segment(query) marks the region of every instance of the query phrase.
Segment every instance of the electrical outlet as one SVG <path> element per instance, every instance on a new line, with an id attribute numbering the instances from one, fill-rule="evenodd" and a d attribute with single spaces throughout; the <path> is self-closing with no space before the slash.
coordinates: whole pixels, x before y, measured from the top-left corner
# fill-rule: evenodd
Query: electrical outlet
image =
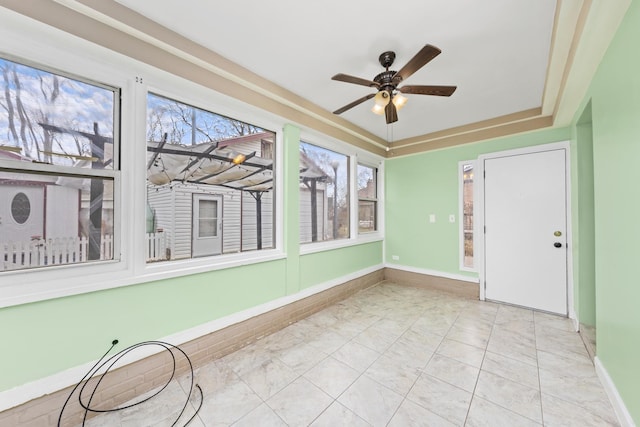
<path id="1" fill-rule="evenodd" d="M 449 222 L 451 223 L 455 223 L 455 216 L 454 214 L 450 214 L 449 217 Z"/>
<path id="2" fill-rule="evenodd" d="M 435 223 L 436 221 L 436 215 L 434 214 L 430 214 L 429 217 L 429 222 L 431 223 Z"/>
<path id="3" fill-rule="evenodd" d="M 392 255 L 392 260 L 397 261 L 401 258 L 397 255 Z"/>

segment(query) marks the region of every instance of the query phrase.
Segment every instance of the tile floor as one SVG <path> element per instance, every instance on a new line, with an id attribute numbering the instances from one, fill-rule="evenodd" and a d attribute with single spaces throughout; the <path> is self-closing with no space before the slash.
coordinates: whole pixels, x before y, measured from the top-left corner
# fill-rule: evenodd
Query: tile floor
<path id="1" fill-rule="evenodd" d="M 351 426 L 581 426 L 610 426 L 619 425 L 581 340 L 568 319 L 505 305 L 463 299 L 441 292 L 414 288 L 383 282 L 329 308 L 197 370 L 195 376 L 204 393 L 203 406 L 189 426 Z M 156 397 L 143 405 L 94 418 L 88 422 L 88 426 L 152 426 L 171 425 L 186 400 L 189 378 L 180 378 Z M 183 425 L 194 412 L 194 406 L 190 406 L 176 425 Z M 199 398 L 192 397 L 191 404 L 197 405 Z"/>

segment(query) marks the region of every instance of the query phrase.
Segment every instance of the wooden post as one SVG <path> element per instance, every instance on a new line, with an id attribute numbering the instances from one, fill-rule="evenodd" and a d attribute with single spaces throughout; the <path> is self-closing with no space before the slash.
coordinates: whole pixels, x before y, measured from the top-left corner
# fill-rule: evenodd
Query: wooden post
<path id="1" fill-rule="evenodd" d="M 104 188 L 104 183 L 102 179 L 92 178 L 90 186 L 89 224 L 89 239 L 88 260 L 99 260 L 101 253 L 102 217 L 102 212 Z M 104 144 L 105 140 L 99 135 L 98 124 L 94 122 L 94 137 L 91 138 L 92 156 L 99 158 L 92 163 L 92 169 L 103 169 L 104 163 Z"/>

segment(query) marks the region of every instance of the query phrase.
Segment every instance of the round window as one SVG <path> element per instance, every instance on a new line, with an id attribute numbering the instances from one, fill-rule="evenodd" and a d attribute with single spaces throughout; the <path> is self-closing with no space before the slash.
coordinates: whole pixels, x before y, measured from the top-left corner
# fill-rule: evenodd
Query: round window
<path id="1" fill-rule="evenodd" d="M 15 221 L 20 224 L 24 224 L 28 219 L 30 215 L 31 208 L 29 198 L 22 192 L 15 195 L 12 201 L 11 206 L 11 210 L 12 216 Z"/>

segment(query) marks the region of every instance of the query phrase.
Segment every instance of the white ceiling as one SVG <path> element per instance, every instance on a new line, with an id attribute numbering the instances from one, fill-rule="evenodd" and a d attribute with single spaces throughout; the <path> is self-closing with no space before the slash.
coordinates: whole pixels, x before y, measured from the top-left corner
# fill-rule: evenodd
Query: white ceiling
<path id="1" fill-rule="evenodd" d="M 395 51 L 397 56 L 392 69 L 398 70 L 426 44 L 437 46 L 443 52 L 405 82 L 412 85 L 457 85 L 458 89 L 451 97 L 408 95 L 408 103 L 399 113 L 399 121 L 388 127 L 383 116 L 374 115 L 370 110 L 373 101 L 368 101 L 342 114 L 343 118 L 387 141 L 399 140 L 489 119 L 542 106 L 554 23 L 556 0 L 336 0 L 311 1 L 285 0 L 258 1 L 252 0 L 216 1 L 193 0 L 116 0 L 121 4 L 204 46 L 328 111 L 333 111 L 375 90 L 366 87 L 330 80 L 337 72 L 370 79 L 383 70 L 378 61 L 379 54 L 387 50 Z"/>

